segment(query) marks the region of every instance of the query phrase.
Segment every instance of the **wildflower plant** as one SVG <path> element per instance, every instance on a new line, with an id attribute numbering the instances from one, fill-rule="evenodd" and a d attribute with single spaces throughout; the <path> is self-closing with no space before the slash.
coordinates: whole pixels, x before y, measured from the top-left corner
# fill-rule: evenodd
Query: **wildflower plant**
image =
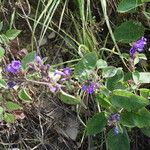
<path id="1" fill-rule="evenodd" d="M 142 72 L 142 79 L 139 72 L 139 81 L 137 82 L 135 78 L 135 72 L 131 72 L 128 80 L 122 68 L 116 68 L 112 66 L 108 66 L 106 62 L 102 59 L 98 59 L 96 53 L 92 52 L 87 54 L 76 64 L 74 70 L 68 67 L 63 69 L 54 69 L 49 65 L 44 63 L 41 57 L 32 52 L 26 55 L 23 59 L 23 61 L 19 60 L 14 60 L 6 65 L 1 73 L 2 74 L 1 83 L 1 88 L 8 90 L 15 87 L 16 85 L 20 87 L 18 93 L 18 102 L 14 103 L 12 98 L 11 108 L 10 106 L 10 102 L 6 104 L 5 108 L 10 108 L 12 112 L 19 109 L 23 109 L 23 107 L 20 102 L 20 101 L 32 103 L 34 100 L 29 92 L 29 87 L 27 83 L 30 83 L 45 86 L 49 91 L 49 92 L 58 96 L 62 102 L 72 105 L 80 105 L 80 110 L 83 107 L 87 109 L 89 106 L 84 102 L 84 98 L 89 95 L 90 95 L 94 98 L 98 108 L 99 112 L 90 118 L 87 123 L 85 123 L 87 135 L 91 135 L 99 133 L 111 128 L 114 134 L 113 138 L 117 138 L 117 136 L 123 136 L 128 140 L 127 132 L 128 128 L 138 127 L 143 129 L 150 126 L 150 113 L 146 107 L 150 104 L 148 97 L 149 90 L 138 87 L 144 82 L 146 81 L 142 81 L 143 77 L 146 73 Z M 13 113 L 9 113 L 1 106 L 2 111 L 1 116 L 6 122 L 11 123 L 15 123 L 15 116 L 13 116 Z M 67 84 L 73 87 L 72 89 L 67 89 Z M 108 133 L 108 138 L 112 134 L 111 129 Z M 131 79 L 133 83 L 128 82 Z M 137 94 L 139 90 L 140 95 Z M 31 61 L 28 60 L 32 57 Z M 22 65 L 26 67 L 24 69 Z M 113 140 L 112 138 L 107 140 Z"/>
<path id="2" fill-rule="evenodd" d="M 125 73 L 122 67 L 109 66 L 105 60 L 99 59 L 96 52 L 89 52 L 82 57 L 79 62 L 72 67 L 56 68 L 48 64 L 34 51 L 27 53 L 21 58 L 14 59 L 7 63 L 5 63 L 4 53 L 4 49 L 1 49 L 0 55 L 1 61 L 3 65 L 0 74 L 0 90 L 2 91 L 0 95 L 1 102 L 0 103 L 0 121 L 11 124 L 17 122 L 20 118 L 15 117 L 15 112 L 19 110 L 23 112 L 26 102 L 29 106 L 36 100 L 36 94 L 35 85 L 39 85 L 44 87 L 48 94 L 52 94 L 56 96 L 64 103 L 68 105 L 76 106 L 75 108 L 80 121 L 85 128 L 86 135 L 94 135 L 102 132 L 107 135 L 106 141 L 110 149 L 113 141 L 117 141 L 117 144 L 127 150 L 130 149 L 128 131 L 135 127 L 139 127 L 143 131 L 150 127 L 150 113 L 147 107 L 150 103 L 149 98 L 150 94 L 150 90 L 146 88 L 142 88 L 141 84 L 146 84 L 150 83 L 150 72 L 141 72 L 135 69 L 136 67 L 128 73 Z M 136 53 L 144 51 L 144 47 L 147 43 L 147 39 L 143 37 L 134 42 L 129 52 L 128 59 L 134 60 L 136 57 Z M 88 110 L 92 109 L 90 103 L 94 103 L 97 107 L 96 112 L 91 114 L 86 122 L 82 117 L 83 114 L 82 109 Z M 7 102 L 5 94 L 9 91 L 9 99 Z M 131 65 L 127 59 L 128 65 Z"/>

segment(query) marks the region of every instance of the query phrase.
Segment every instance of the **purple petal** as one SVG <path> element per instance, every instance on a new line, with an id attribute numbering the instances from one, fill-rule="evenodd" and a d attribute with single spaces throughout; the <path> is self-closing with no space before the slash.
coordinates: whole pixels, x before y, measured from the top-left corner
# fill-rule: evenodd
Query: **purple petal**
<path id="1" fill-rule="evenodd" d="M 87 87 L 87 85 L 82 85 L 81 89 L 84 91 L 86 91 Z"/>
<path id="2" fill-rule="evenodd" d="M 9 88 L 13 88 L 15 85 L 16 84 L 12 81 L 9 81 L 7 84 Z"/>
<path id="3" fill-rule="evenodd" d="M 82 88 L 81 89 L 86 92 L 86 93 L 91 94 L 94 92 L 95 87 L 95 83 L 91 83 L 90 85 L 85 85 L 87 84 L 82 85 Z"/>
<path id="4" fill-rule="evenodd" d="M 15 73 L 19 70 L 14 69 L 11 64 L 7 64 L 9 65 L 5 68 L 5 71 L 12 73 Z"/>
<path id="5" fill-rule="evenodd" d="M 57 91 L 57 87 L 51 87 L 50 90 L 53 94 L 54 93 Z"/>
<path id="6" fill-rule="evenodd" d="M 18 61 L 15 60 L 11 62 L 11 66 L 13 69 L 18 70 L 21 68 L 21 63 L 18 59 Z"/>
<path id="7" fill-rule="evenodd" d="M 136 52 L 136 50 L 133 46 L 130 50 L 130 55 L 133 56 Z"/>
<path id="8" fill-rule="evenodd" d="M 142 37 L 142 38 L 135 42 L 130 50 L 130 55 L 133 56 L 134 55 L 136 51 L 140 52 L 144 51 L 144 47 L 147 43 L 147 39 L 144 37 Z"/>
<path id="9" fill-rule="evenodd" d="M 70 76 L 72 72 L 70 68 L 64 68 L 63 71 L 65 75 Z"/>
<path id="10" fill-rule="evenodd" d="M 111 118 L 109 118 L 113 121 L 119 121 L 120 119 L 120 114 L 115 114 L 111 115 Z"/>
<path id="11" fill-rule="evenodd" d="M 36 56 L 35 59 L 36 63 L 41 64 L 43 64 L 43 61 L 40 56 Z"/>
<path id="12" fill-rule="evenodd" d="M 88 94 L 92 94 L 94 91 L 94 87 L 93 86 L 89 86 L 86 91 Z"/>
<path id="13" fill-rule="evenodd" d="M 54 93 L 56 93 L 59 89 L 60 91 L 61 85 L 54 85 L 56 86 L 51 86 L 49 87 L 51 92 Z"/>
<path id="14" fill-rule="evenodd" d="M 60 75 L 65 76 L 65 73 L 61 71 L 57 70 L 56 69 L 54 75 Z"/>
<path id="15" fill-rule="evenodd" d="M 94 93 L 94 90 L 100 87 L 98 85 L 97 83 L 92 82 L 90 83 L 83 84 L 81 89 L 87 93 L 90 94 Z"/>

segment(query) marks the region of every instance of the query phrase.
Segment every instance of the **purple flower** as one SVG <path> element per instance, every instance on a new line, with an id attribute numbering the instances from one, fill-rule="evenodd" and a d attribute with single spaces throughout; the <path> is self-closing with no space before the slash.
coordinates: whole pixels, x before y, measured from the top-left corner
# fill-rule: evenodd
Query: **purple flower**
<path id="1" fill-rule="evenodd" d="M 43 61 L 40 56 L 36 56 L 35 59 L 36 63 L 40 64 L 41 66 L 43 63 Z"/>
<path id="2" fill-rule="evenodd" d="M 16 73 L 20 70 L 21 66 L 21 62 L 18 60 L 14 60 L 9 64 L 8 65 L 6 68 L 6 71 L 12 73 Z"/>
<path id="3" fill-rule="evenodd" d="M 120 120 L 120 114 L 114 114 L 110 116 L 110 120 L 114 122 L 116 122 Z"/>
<path id="4" fill-rule="evenodd" d="M 72 72 L 70 68 L 65 68 L 64 67 L 63 72 L 66 76 L 70 76 Z"/>
<path id="5" fill-rule="evenodd" d="M 59 89 L 60 91 L 61 86 L 60 85 L 56 85 L 54 86 L 49 86 L 51 92 L 54 93 L 56 93 Z"/>
<path id="6" fill-rule="evenodd" d="M 144 51 L 144 47 L 147 43 L 147 39 L 143 37 L 142 38 L 135 42 L 131 48 L 130 51 L 130 55 L 132 56 L 137 52 L 143 52 Z"/>
<path id="7" fill-rule="evenodd" d="M 16 85 L 15 84 L 13 81 L 8 81 L 7 86 L 8 84 L 8 88 L 12 88 Z"/>
<path id="8" fill-rule="evenodd" d="M 120 114 L 116 114 L 118 113 L 110 115 L 109 119 L 108 120 L 108 125 L 110 126 L 115 125 L 119 120 L 120 122 Z"/>
<path id="9" fill-rule="evenodd" d="M 118 126 L 115 126 L 114 129 L 114 134 L 117 135 L 119 134 L 119 130 Z"/>
<path id="10" fill-rule="evenodd" d="M 97 88 L 96 83 L 92 83 L 94 82 L 82 85 L 82 88 L 81 89 L 87 93 L 90 94 L 94 93 L 94 90 Z"/>

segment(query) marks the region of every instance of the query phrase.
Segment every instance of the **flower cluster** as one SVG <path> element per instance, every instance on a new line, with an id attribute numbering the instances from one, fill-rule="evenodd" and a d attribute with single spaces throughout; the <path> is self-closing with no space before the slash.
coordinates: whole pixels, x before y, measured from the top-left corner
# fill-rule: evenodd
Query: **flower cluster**
<path id="1" fill-rule="evenodd" d="M 120 121 L 120 114 L 119 114 L 115 113 L 117 114 L 113 114 L 109 117 L 108 122 L 109 127 L 110 126 L 114 126 L 114 133 L 116 136 L 119 132 L 118 125 L 117 127 L 117 122 Z"/>
<path id="2" fill-rule="evenodd" d="M 21 62 L 18 60 L 14 60 L 9 64 L 8 65 L 5 70 L 8 72 L 16 74 L 17 73 L 18 73 L 21 68 Z"/>
<path id="3" fill-rule="evenodd" d="M 21 64 L 20 60 L 12 60 L 14 61 L 10 61 L 12 62 L 6 66 L 5 71 L 12 74 L 10 75 L 12 76 L 7 76 L 9 77 L 8 80 L 7 84 L 8 88 L 13 88 L 16 84 L 16 82 L 12 80 L 15 80 L 12 78 L 16 77 L 16 73 L 17 74 L 20 72 L 21 68 Z"/>
<path id="4" fill-rule="evenodd" d="M 93 94 L 96 88 L 97 90 L 98 86 L 96 83 L 88 81 L 87 83 L 83 84 L 81 89 L 87 93 L 88 94 Z"/>
<path id="5" fill-rule="evenodd" d="M 48 64 L 44 65 L 44 63 L 40 56 L 36 55 L 34 60 L 35 61 L 28 64 L 29 69 L 28 67 L 28 74 L 31 70 L 31 72 L 38 72 L 43 80 L 43 81 L 48 82 L 49 82 L 50 79 L 48 71 L 49 71 L 50 65 Z"/>
<path id="6" fill-rule="evenodd" d="M 144 37 L 142 37 L 142 38 L 135 42 L 131 48 L 130 51 L 130 55 L 133 56 L 135 56 L 133 55 L 137 52 L 143 52 L 144 51 L 144 47 L 147 43 L 147 39 Z"/>
<path id="7" fill-rule="evenodd" d="M 63 71 L 55 70 L 54 76 L 55 75 L 60 75 L 61 77 L 61 81 L 65 81 L 65 80 L 69 79 L 70 76 L 72 72 L 73 71 L 69 68 L 64 68 Z"/>
<path id="8" fill-rule="evenodd" d="M 28 64 L 29 68 L 29 73 L 30 71 L 33 72 L 38 72 L 40 75 L 40 80 L 43 82 L 47 82 L 50 84 L 47 84 L 49 88 L 52 93 L 55 93 L 60 90 L 62 82 L 63 81 L 67 80 L 69 79 L 72 72 L 70 68 L 64 68 L 63 71 L 57 70 L 55 70 L 55 72 L 51 74 L 49 71 L 50 67 L 50 65 L 48 64 L 45 65 L 43 61 L 40 56 L 36 55 L 35 58 L 34 62 L 32 62 Z M 58 77 L 55 75 L 59 75 L 59 78 L 56 80 L 54 79 Z"/>

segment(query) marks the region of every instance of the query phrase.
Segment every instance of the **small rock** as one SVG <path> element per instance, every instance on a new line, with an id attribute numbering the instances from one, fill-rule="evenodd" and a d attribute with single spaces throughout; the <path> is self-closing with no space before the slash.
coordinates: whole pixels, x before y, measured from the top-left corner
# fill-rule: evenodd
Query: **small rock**
<path id="1" fill-rule="evenodd" d="M 43 45 L 47 44 L 47 38 L 44 37 L 43 39 L 38 41 L 39 45 L 39 46 L 43 46 Z"/>
<path id="2" fill-rule="evenodd" d="M 57 33 L 53 32 L 48 35 L 48 39 L 52 39 L 55 38 L 56 34 Z"/>

